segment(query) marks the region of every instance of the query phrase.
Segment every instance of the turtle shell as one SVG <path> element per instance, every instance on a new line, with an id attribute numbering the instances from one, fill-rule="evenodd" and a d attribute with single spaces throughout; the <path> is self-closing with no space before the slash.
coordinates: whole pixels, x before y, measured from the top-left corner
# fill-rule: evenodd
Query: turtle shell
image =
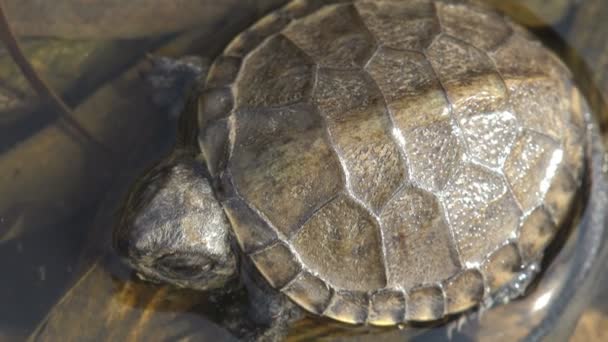
<path id="1" fill-rule="evenodd" d="M 344 322 L 390 325 L 408 321 L 430 321 L 470 308 L 512 281 L 529 265 L 539 261 L 547 244 L 554 238 L 569 212 L 573 196 L 580 185 L 585 157 L 585 104 L 566 67 L 526 31 L 490 9 L 464 1 L 417 0 L 407 1 L 297 1 L 272 13 L 235 38 L 211 67 L 199 105 L 199 144 L 212 176 L 218 178 L 218 191 L 240 246 L 268 282 L 308 311 Z"/>

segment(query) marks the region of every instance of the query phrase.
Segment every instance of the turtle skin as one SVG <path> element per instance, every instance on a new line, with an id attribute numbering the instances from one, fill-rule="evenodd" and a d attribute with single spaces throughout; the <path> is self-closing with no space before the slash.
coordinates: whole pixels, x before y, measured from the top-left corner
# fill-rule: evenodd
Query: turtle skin
<path id="1" fill-rule="evenodd" d="M 268 15 L 234 39 L 212 65 L 200 97 L 198 119 L 198 143 L 239 246 L 270 285 L 309 312 L 353 324 L 393 325 L 411 321 L 433 321 L 471 308 L 509 284 L 528 266 L 539 262 L 547 245 L 561 232 L 584 172 L 586 138 L 584 113 L 588 109 L 567 68 L 523 28 L 481 4 L 465 1 L 418 0 L 408 1 L 295 1 Z"/>

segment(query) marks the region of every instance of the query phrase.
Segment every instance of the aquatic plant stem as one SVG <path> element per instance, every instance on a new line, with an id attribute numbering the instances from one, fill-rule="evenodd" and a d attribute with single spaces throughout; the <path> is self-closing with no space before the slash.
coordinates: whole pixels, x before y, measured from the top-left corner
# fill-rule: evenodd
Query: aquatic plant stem
<path id="1" fill-rule="evenodd" d="M 45 100 L 57 110 L 60 119 L 64 124 L 62 126 L 60 121 L 60 127 L 65 130 L 67 134 L 79 136 L 90 142 L 111 156 L 113 151 L 89 133 L 73 116 L 73 111 L 56 93 L 35 70 L 24 54 L 22 49 L 11 28 L 4 10 L 3 1 L 0 0 L 0 39 L 6 47 L 12 58 L 28 82 L 41 99 Z"/>

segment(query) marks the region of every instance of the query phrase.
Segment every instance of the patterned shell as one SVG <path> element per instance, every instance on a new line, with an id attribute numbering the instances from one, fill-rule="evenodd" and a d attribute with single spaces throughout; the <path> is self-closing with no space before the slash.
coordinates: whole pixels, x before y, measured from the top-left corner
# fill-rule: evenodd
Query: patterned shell
<path id="1" fill-rule="evenodd" d="M 491 10 L 464 1 L 432 0 L 303 1 L 297 0 L 272 13 L 234 39 L 212 66 L 201 98 L 199 116 L 199 144 L 213 176 L 220 180 L 223 204 L 240 245 L 267 281 L 308 311 L 344 322 L 389 325 L 410 321 L 428 321 L 466 310 L 514 279 L 527 263 L 537 262 L 570 211 L 572 199 L 581 181 L 585 155 L 584 102 L 564 65 L 527 32 Z"/>

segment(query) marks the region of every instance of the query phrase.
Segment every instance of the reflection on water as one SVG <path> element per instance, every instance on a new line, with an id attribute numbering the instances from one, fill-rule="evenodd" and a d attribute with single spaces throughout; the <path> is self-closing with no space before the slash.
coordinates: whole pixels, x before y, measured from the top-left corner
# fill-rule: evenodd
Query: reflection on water
<path id="1" fill-rule="evenodd" d="M 194 53 L 212 57 L 221 49 L 228 39 L 258 16 L 257 10 L 231 10 L 230 20 L 215 18 L 203 26 L 181 34 L 163 35 L 134 40 L 86 40 L 70 41 L 40 38 L 22 41 L 26 53 L 34 65 L 74 110 L 74 116 L 88 132 L 109 146 L 112 154 L 108 156 L 64 128 L 56 113 L 40 105 L 5 53 L 0 56 L 0 220 L 0 301 L 0 340 L 24 339 L 37 328 L 36 337 L 41 340 L 61 340 L 82 338 L 116 340 L 176 339 L 182 337 L 225 340 L 230 337 L 213 321 L 222 313 L 216 302 L 239 298 L 215 298 L 191 291 L 182 291 L 141 282 L 131 278 L 130 272 L 108 252 L 109 234 L 118 204 L 132 180 L 148 165 L 164 155 L 172 145 L 175 121 L 151 102 L 151 88 L 144 76 L 152 66 L 146 55 L 151 52 L 171 56 Z M 370 328 L 346 330 L 339 324 L 312 319 L 299 322 L 292 335 L 301 340 L 321 335 L 359 334 Z M 555 28 L 562 34 L 567 35 L 576 13 L 558 16 L 553 8 L 550 18 L 560 18 Z M 535 298 L 533 309 L 540 311 L 555 301 L 552 292 L 546 292 Z M 433 330 L 418 339 L 442 340 L 446 335 L 446 330 Z M 387 340 L 401 340 L 405 334 L 397 329 L 382 336 Z M 589 309 L 595 320 L 601 319 L 606 307 Z M 468 340 L 466 333 L 453 330 L 455 340 Z M 556 1 L 563 15 L 566 8 L 565 1 Z M 584 326 L 595 326 L 586 318 Z"/>

